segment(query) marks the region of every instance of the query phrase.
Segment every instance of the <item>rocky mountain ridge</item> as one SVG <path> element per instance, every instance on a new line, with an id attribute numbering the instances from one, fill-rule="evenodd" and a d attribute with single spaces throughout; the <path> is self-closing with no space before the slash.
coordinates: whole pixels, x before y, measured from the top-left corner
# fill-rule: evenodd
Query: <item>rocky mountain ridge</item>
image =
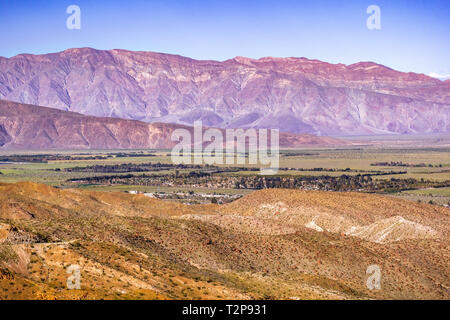
<path id="1" fill-rule="evenodd" d="M 450 131 L 450 82 L 432 78 L 422 74 L 400 72 L 372 62 L 361 62 L 349 65 L 328 63 L 304 58 L 277 58 L 269 57 L 258 59 L 238 57 L 224 61 L 196 60 L 180 56 L 151 52 L 137 52 L 122 50 L 105 51 L 88 48 L 67 49 L 63 52 L 38 55 L 23 54 L 10 58 L 0 58 L 0 99 L 50 107 L 90 115 L 191 125 L 196 120 L 202 120 L 204 125 L 225 128 L 276 128 L 286 132 L 322 135 L 337 135 L 435 133 Z"/>

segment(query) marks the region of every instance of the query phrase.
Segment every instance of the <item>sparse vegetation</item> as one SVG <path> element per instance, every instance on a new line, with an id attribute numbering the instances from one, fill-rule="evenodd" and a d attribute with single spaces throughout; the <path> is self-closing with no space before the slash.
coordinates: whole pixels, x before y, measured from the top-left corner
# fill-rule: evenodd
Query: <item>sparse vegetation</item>
<path id="1" fill-rule="evenodd" d="M 398 150 L 370 151 L 359 150 L 337 150 L 291 151 L 281 158 L 283 170 L 273 177 L 258 177 L 259 168 L 224 166 L 171 166 L 166 152 L 151 151 L 64 153 L 49 153 L 38 162 L 23 161 L 1 164 L 0 195 L 0 299 L 191 299 L 241 298 L 246 299 L 427 298 L 448 299 L 445 256 L 447 252 L 449 209 L 441 206 L 450 202 L 449 187 L 444 187 L 450 178 L 445 171 L 450 159 L 447 151 Z M 363 266 L 379 263 L 386 272 L 382 292 L 370 291 L 365 287 L 366 272 Z M 81 266 L 82 290 L 66 290 L 67 270 L 72 263 Z M 428 164 L 424 166 L 389 166 L 391 161 Z M 415 200 L 406 201 L 389 196 L 366 194 L 372 191 Z M 158 200 L 124 191 L 153 193 Z M 371 163 L 385 162 L 389 165 L 373 170 Z M 59 188 L 28 182 L 5 184 L 29 179 Z M 186 205 L 177 202 L 206 203 L 201 205 Z M 309 191 L 309 189 L 341 191 L 345 192 Z M 389 229 L 390 233 L 381 239 L 380 234 Z"/>

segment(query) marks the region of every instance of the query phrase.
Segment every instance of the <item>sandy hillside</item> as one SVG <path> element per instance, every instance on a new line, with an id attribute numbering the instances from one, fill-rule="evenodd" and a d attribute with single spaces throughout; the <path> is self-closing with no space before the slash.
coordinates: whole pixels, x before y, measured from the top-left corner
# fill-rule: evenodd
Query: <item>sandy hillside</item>
<path id="1" fill-rule="evenodd" d="M 228 298 L 251 299 L 360 299 L 382 298 L 395 299 L 411 298 L 449 299 L 449 209 L 369 194 L 281 190 L 269 189 L 255 192 L 231 204 L 191 206 L 149 198 L 142 195 L 57 189 L 36 183 L 0 184 L 0 299 L 55 299 L 117 299 L 126 298 L 149 299 L 219 299 Z M 81 290 L 66 290 L 67 270 L 73 264 L 80 265 L 81 277 Z M 380 265 L 382 276 L 380 290 L 367 290 L 367 266 Z"/>

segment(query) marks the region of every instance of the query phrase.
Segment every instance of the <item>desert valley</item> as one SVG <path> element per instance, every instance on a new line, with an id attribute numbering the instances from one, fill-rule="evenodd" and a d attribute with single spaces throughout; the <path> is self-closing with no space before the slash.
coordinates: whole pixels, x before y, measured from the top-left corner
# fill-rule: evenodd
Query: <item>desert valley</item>
<path id="1" fill-rule="evenodd" d="M 198 60 L 162 53 L 79 48 L 43 55 L 20 54 L 11 58 L 0 58 L 0 299 L 412 299 L 450 299 L 450 80 L 442 81 L 422 74 L 400 72 L 376 63 L 334 64 L 303 58 L 235 58 L 224 61 Z M 221 133 L 230 128 L 279 130 L 279 167 L 275 175 L 262 175 L 256 164 L 174 164 L 170 152 L 176 144 L 171 135 L 179 128 L 193 133 L 195 120 Z M 68 278 L 75 265 L 80 271 L 80 288 L 68 288 Z M 370 286 L 371 267 L 380 269 L 380 282 Z M 241 155 L 248 160 L 251 152 Z"/>

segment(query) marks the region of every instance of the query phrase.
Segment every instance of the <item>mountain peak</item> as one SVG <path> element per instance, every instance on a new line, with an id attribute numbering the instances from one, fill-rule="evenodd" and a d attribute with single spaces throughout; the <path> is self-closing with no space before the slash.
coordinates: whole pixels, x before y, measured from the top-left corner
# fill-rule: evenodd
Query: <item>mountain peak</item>
<path id="1" fill-rule="evenodd" d="M 239 63 L 246 64 L 250 64 L 255 61 L 257 60 L 250 58 L 241 56 L 237 56 L 230 60 L 233 60 Z"/>
<path id="2" fill-rule="evenodd" d="M 72 48 L 59 53 L 40 55 L 23 55 L 27 58 L 2 59 L 0 66 L 0 99 L 45 106 L 96 116 L 125 118 L 153 122 L 168 122 L 189 125 L 198 120 L 203 121 L 204 125 L 223 128 L 278 128 L 295 133 L 309 133 L 319 135 L 349 135 L 403 133 L 429 133 L 450 131 L 450 117 L 440 117 L 436 120 L 436 115 L 450 115 L 450 95 L 448 83 L 419 74 L 400 72 L 374 62 L 360 62 L 349 65 L 329 63 L 311 59 L 290 57 L 286 58 L 266 57 L 256 59 L 239 56 L 226 61 L 198 60 L 171 54 L 116 49 L 110 50 L 98 50 L 91 48 Z"/>
<path id="3" fill-rule="evenodd" d="M 382 68 L 392 70 L 394 70 L 383 65 L 370 61 L 365 61 L 363 62 L 359 62 L 352 64 L 348 65 L 347 67 L 355 70 L 360 69 L 369 69 Z"/>

